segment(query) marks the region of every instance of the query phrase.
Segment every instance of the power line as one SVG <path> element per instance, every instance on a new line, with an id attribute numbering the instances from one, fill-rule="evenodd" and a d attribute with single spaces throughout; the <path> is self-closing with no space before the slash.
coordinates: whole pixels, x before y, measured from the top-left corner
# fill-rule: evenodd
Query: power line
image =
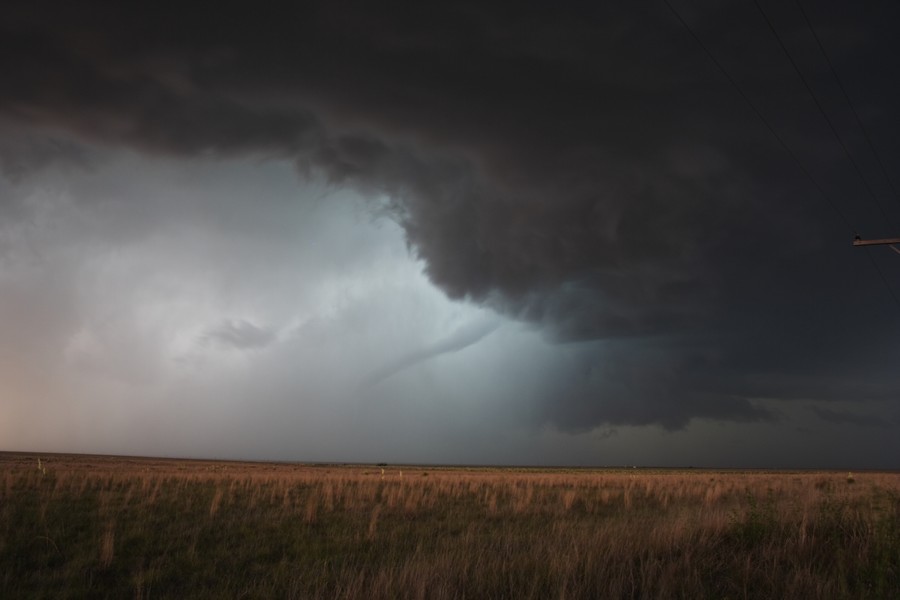
<path id="1" fill-rule="evenodd" d="M 701 47 L 708 57 L 734 88 L 782 147 L 793 160 L 801 171 L 819 192 L 822 197 L 831 207 L 849 229 L 855 230 L 846 216 L 838 207 L 824 189 L 813 176 L 787 144 L 752 101 L 733 77 L 728 72 L 707 46 L 703 42 L 668 0 L 663 1 L 676 18 L 696 42 Z M 900 298 L 896 294 L 886 278 L 875 260 L 871 255 L 866 247 L 866 252 L 876 271 L 894 302 L 900 308 Z M 757 3 L 757 6 L 762 13 L 762 10 Z"/>
<path id="2" fill-rule="evenodd" d="M 704 51 L 708 57 L 730 83 L 751 109 L 797 165 L 802 172 L 851 231 L 855 231 L 848 218 L 838 207 L 831 198 L 781 136 L 756 106 L 742 88 L 719 61 L 668 0 L 663 0 L 675 17 Z"/>
<path id="3" fill-rule="evenodd" d="M 809 83 L 766 13 L 763 9 L 758 0 L 751 0 L 761 15 L 802 82 L 810 97 L 825 120 L 836 139 L 853 166 L 858 176 L 887 223 L 892 227 L 896 228 L 893 220 L 889 217 L 863 173 L 859 165 L 852 155 Z M 888 291 L 895 304 L 900 308 L 900 300 L 878 265 L 876 260 L 866 247 L 866 253 L 881 280 Z M 819 38 L 813 33 L 817 43 Z M 820 50 L 825 54 L 820 44 Z M 849 100 L 845 91 L 845 97 Z"/>
<path id="4" fill-rule="evenodd" d="M 774 35 L 778 43 L 799 77 L 808 93 L 847 157 L 850 161 L 861 181 L 884 218 L 890 226 L 894 227 L 893 221 L 888 215 L 879 201 L 876 194 L 869 184 L 857 162 L 853 157 L 832 121 L 827 114 L 807 79 L 804 75 L 766 13 L 757 0 L 752 0 L 757 9 L 762 16 L 770 30 Z"/>
<path id="5" fill-rule="evenodd" d="M 870 248 L 866 247 L 865 252 L 882 281 L 896 304 L 900 307 L 900 297 L 897 296 L 887 279 L 878 265 L 877 262 L 870 252 Z"/>
<path id="6" fill-rule="evenodd" d="M 807 14 L 800 0 L 794 0 L 829 68 L 853 115 L 866 141 L 868 146 L 876 160 L 884 177 L 892 191 L 895 198 L 900 202 L 900 193 L 897 189 L 872 141 L 867 129 L 864 125 L 861 118 L 856 109 L 833 64 Z"/>

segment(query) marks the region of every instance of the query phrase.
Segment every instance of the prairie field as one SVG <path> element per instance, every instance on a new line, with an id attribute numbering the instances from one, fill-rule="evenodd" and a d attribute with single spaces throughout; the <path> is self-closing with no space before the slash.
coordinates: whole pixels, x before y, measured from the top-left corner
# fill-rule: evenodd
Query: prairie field
<path id="1" fill-rule="evenodd" d="M 880 472 L 659 470 L 641 469 L 551 469 L 279 464 L 112 457 L 0 453 L 0 598 L 449 598 L 900 598 L 900 474 Z"/>

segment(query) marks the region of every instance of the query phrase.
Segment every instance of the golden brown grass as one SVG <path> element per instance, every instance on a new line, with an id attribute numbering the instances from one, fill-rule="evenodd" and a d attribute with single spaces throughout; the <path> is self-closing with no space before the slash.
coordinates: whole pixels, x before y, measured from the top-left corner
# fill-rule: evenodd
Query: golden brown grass
<path id="1" fill-rule="evenodd" d="M 855 472 L 851 483 L 845 472 L 730 472 L 726 471 L 482 469 L 403 467 L 382 468 L 369 466 L 324 466 L 42 455 L 42 473 L 35 455 L 0 454 L 0 597 L 290 598 L 900 598 L 900 474 Z"/>

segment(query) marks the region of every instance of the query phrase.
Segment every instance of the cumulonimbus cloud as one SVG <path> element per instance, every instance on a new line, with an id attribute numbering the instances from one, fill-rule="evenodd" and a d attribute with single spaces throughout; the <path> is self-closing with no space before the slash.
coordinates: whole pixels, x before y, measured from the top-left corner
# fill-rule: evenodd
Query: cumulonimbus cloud
<path id="1" fill-rule="evenodd" d="M 754 403 L 759 398 L 820 399 L 882 381 L 878 394 L 900 395 L 898 373 L 850 347 L 858 335 L 874 336 L 876 348 L 896 330 L 896 319 L 857 304 L 863 294 L 885 298 L 882 282 L 866 279 L 863 291 L 835 283 L 867 267 L 843 244 L 850 233 L 663 5 L 579 8 L 523 3 L 513 13 L 487 2 L 427 8 L 414 3 L 385 6 L 309 2 L 277 15 L 220 5 L 214 13 L 180 8 L 174 25 L 163 9 L 144 12 L 89 3 L 61 7 L 53 20 L 29 3 L 14 3 L 3 8 L 0 115 L 41 130 L 171 155 L 242 154 L 290 156 L 301 173 L 383 197 L 432 281 L 452 297 L 483 303 L 511 317 L 539 325 L 559 343 L 585 343 L 584 368 L 604 376 L 567 393 L 548 392 L 541 418 L 567 428 L 604 423 L 682 426 L 692 418 L 758 420 L 772 417 Z M 825 186 L 858 194 L 852 173 L 776 46 L 768 43 L 752 13 L 732 4 L 700 7 L 692 21 Z M 884 65 L 896 43 L 884 20 L 853 12 L 856 22 L 834 9 L 819 14 L 836 31 L 847 32 L 833 57 L 852 89 L 873 90 L 864 100 L 870 130 L 897 137 L 893 110 L 875 98 L 896 96 L 896 85 L 847 68 L 854 64 Z M 269 333 L 239 322 L 209 334 L 238 348 L 270 344 Z M 458 340 L 425 348 L 375 376 L 375 380 L 456 347 Z M 857 205 L 843 201 L 842 209 L 873 232 L 885 226 Z M 786 10 L 777 15 L 783 26 L 802 34 L 797 15 Z M 820 58 L 807 68 L 823 70 Z"/>

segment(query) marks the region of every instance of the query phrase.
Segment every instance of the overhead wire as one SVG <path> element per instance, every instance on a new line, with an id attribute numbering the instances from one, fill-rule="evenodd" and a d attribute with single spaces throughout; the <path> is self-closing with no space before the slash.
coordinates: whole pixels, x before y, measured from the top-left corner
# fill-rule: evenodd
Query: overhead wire
<path id="1" fill-rule="evenodd" d="M 669 0 L 662 0 L 675 17 L 742 98 L 794 162 L 800 170 L 818 191 L 821 196 L 851 231 L 856 231 L 847 217 L 786 142 L 757 107 L 743 89 L 679 13 Z M 848 151 L 831 123 L 793 59 L 757 2 L 753 0 L 780 42 L 782 47 L 801 77 L 841 144 L 849 155 Z M 900 299 L 891 286 L 872 255 L 867 251 L 866 253 L 895 304 L 900 308 Z M 874 194 L 862 174 L 858 166 L 850 157 L 867 188 Z M 875 198 L 876 203 L 884 216 L 890 222 L 884 210 Z"/>
<path id="2" fill-rule="evenodd" d="M 728 81 L 795 163 L 801 171 L 851 231 L 855 231 L 849 220 L 795 153 L 748 96 L 743 89 L 731 75 L 668 0 L 663 0 L 672 13 Z"/>
<path id="3" fill-rule="evenodd" d="M 770 19 L 760 4 L 758 0 L 751 0 L 761 15 L 803 84 L 806 90 L 849 160 L 872 200 L 878 208 L 886 222 L 892 227 L 896 227 L 893 221 L 885 210 L 861 169 L 834 125 L 805 76 Z M 866 254 L 879 277 L 888 291 L 895 304 L 900 308 L 900 299 L 887 279 L 874 256 L 866 249 Z M 820 51 L 825 55 L 824 48 L 819 44 Z M 813 30 L 807 18 L 807 25 Z M 845 98 L 849 101 L 849 96 L 845 93 Z M 814 36 L 818 43 L 818 38 L 813 31 Z M 836 74 L 832 68 L 832 72 L 836 78 Z"/>
<path id="4" fill-rule="evenodd" d="M 754 4 L 766 23 L 790 63 L 800 79 L 813 102 L 824 119 L 835 138 L 852 165 L 859 178 L 883 217 L 890 225 L 894 227 L 893 219 L 888 215 L 858 164 L 829 116 L 822 105 L 807 79 L 789 51 L 783 39 L 760 4 L 758 0 L 751 0 Z"/>
<path id="5" fill-rule="evenodd" d="M 866 254 L 869 258 L 873 266 L 896 304 L 900 307 L 900 297 L 897 295 L 879 266 L 876 260 L 870 252 L 871 248 L 865 247 Z M 896 248 L 893 249 L 897 252 Z"/>
<path id="6" fill-rule="evenodd" d="M 856 122 L 860 129 L 866 142 L 876 161 L 895 198 L 900 202 L 900 193 L 894 183 L 888 172 L 885 164 L 882 159 L 873 142 L 840 77 L 823 44 L 805 10 L 800 0 L 794 0 L 822 55 L 824 58 L 835 81 L 854 117 Z"/>

